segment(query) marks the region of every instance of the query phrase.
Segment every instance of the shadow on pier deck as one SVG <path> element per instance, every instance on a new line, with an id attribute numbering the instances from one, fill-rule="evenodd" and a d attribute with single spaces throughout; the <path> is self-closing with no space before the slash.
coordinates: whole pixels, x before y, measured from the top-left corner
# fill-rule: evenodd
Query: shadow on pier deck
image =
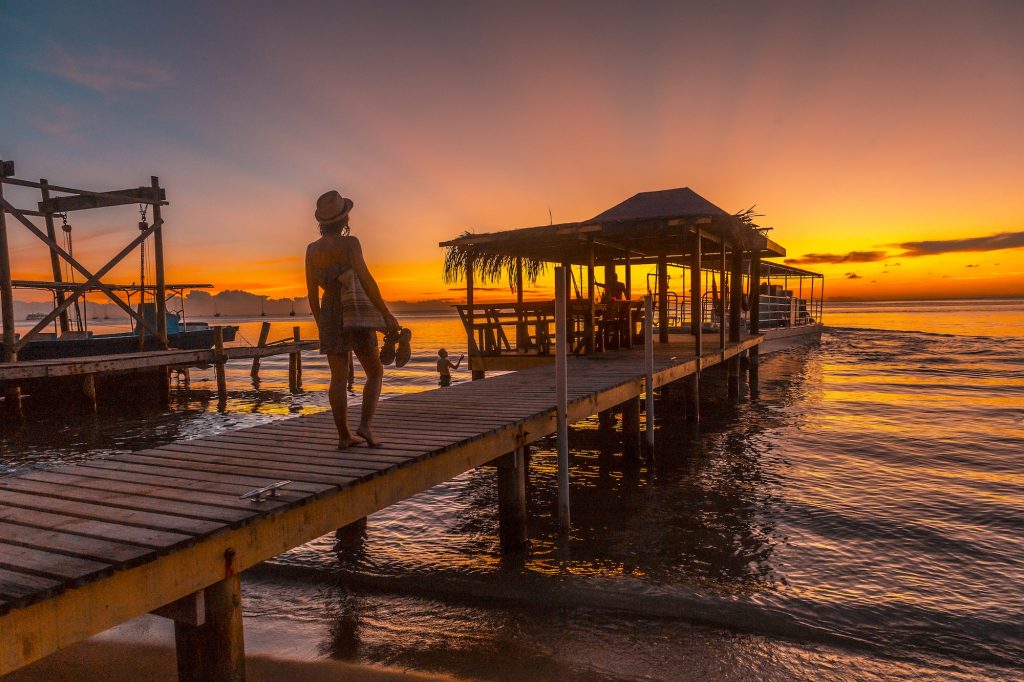
<path id="1" fill-rule="evenodd" d="M 521 455 L 524 446 L 556 432 L 555 394 L 551 367 L 538 367 L 448 388 L 395 397 L 380 404 L 376 424 L 383 446 L 335 450 L 336 437 L 330 413 L 300 417 L 99 460 L 0 477 L 0 675 L 139 615 L 155 611 L 175 619 L 181 679 L 243 679 L 239 574 L 245 569 L 488 462 L 498 461 L 501 505 L 516 508 L 515 490 L 526 480 Z M 636 407 L 634 427 L 639 441 L 639 396 L 646 388 L 642 348 L 569 359 L 569 422 L 627 403 Z M 660 386 L 697 373 L 692 341 L 655 344 L 654 385 Z M 702 354 L 701 369 L 720 364 L 762 341 L 755 335 Z M 282 480 L 291 481 L 277 496 L 258 503 L 238 499 L 242 493 Z"/>

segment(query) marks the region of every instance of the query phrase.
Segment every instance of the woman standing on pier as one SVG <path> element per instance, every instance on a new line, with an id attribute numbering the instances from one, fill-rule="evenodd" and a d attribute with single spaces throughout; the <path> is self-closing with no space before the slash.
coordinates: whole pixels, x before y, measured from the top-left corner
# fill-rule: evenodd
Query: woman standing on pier
<path id="1" fill-rule="evenodd" d="M 370 445 L 379 445 L 372 431 L 372 423 L 382 385 L 383 366 L 377 350 L 376 330 L 387 330 L 389 339 L 396 338 L 400 325 L 383 300 L 377 284 L 366 266 L 358 239 L 349 235 L 349 214 L 355 202 L 336 191 L 329 191 L 318 199 L 315 215 L 322 237 L 308 246 L 305 261 L 308 296 L 312 313 L 318 325 L 321 353 L 327 355 L 331 373 L 329 399 L 339 438 L 338 446 L 341 450 L 364 440 Z M 354 352 L 366 374 L 360 423 L 355 436 L 349 431 L 345 389 L 349 373 L 349 352 Z"/>

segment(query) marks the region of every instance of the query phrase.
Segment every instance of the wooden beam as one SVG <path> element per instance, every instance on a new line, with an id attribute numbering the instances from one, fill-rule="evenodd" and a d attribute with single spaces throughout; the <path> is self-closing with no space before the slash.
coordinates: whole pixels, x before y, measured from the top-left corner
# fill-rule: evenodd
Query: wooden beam
<path id="1" fill-rule="evenodd" d="M 669 337 L 668 283 L 668 267 L 666 257 L 659 257 L 657 265 L 658 312 L 659 338 L 659 343 L 668 343 Z"/>
<path id="2" fill-rule="evenodd" d="M 155 203 L 152 207 L 153 217 L 153 222 L 157 227 L 153 235 L 154 239 L 154 249 L 156 288 L 155 297 L 157 321 L 157 329 L 160 336 L 159 340 L 162 348 L 166 349 L 168 345 L 166 311 L 166 288 L 164 256 L 162 235 L 163 225 L 160 205 Z M 162 197 L 164 192 L 159 185 L 159 180 L 157 176 L 151 176 L 151 189 L 153 194 Z"/>
<path id="3" fill-rule="evenodd" d="M 502 549 L 507 552 L 517 551 L 528 543 L 526 492 L 527 466 L 526 468 L 524 448 L 517 449 L 497 459 L 497 477 L 499 524 L 499 533 Z"/>
<path id="4" fill-rule="evenodd" d="M 239 575 L 235 573 L 203 590 L 206 614 L 205 623 L 195 626 L 179 621 L 175 621 L 175 639 L 179 682 L 245 682 L 245 664 L 241 592 Z"/>
<path id="5" fill-rule="evenodd" d="M 742 309 L 743 289 L 742 285 L 743 269 L 743 251 L 739 247 L 732 253 L 731 274 L 732 286 L 730 304 L 729 335 L 729 341 L 735 342 L 740 340 L 742 333 L 741 325 L 742 321 Z"/>
<path id="6" fill-rule="evenodd" d="M 595 336 L 594 332 L 595 322 L 595 299 L 596 295 L 595 268 L 595 254 L 594 243 L 592 239 L 588 239 L 587 244 L 587 270 L 588 282 L 587 287 L 588 303 L 587 312 L 585 316 L 586 329 L 585 332 L 585 342 L 586 352 L 591 355 L 595 350 Z"/>
<path id="7" fill-rule="evenodd" d="M 690 258 L 691 332 L 695 340 L 694 354 L 699 357 L 702 352 L 702 297 L 701 277 L 702 273 L 701 260 L 701 234 L 699 230 L 691 237 Z"/>
<path id="8" fill-rule="evenodd" d="M 166 200 L 165 191 L 155 185 L 151 187 L 142 187 L 99 193 L 76 193 L 79 191 L 62 188 L 50 187 L 55 191 L 67 191 L 76 192 L 74 196 L 69 196 L 44 199 L 38 203 L 38 211 L 45 213 L 60 213 L 81 210 L 139 203 L 147 203 L 156 205 Z"/>
<path id="9" fill-rule="evenodd" d="M 0 313 L 2 317 L 3 339 L 1 361 L 6 362 L 16 361 L 15 324 L 13 302 L 12 274 L 10 262 L 9 244 L 6 221 L 6 209 L 8 205 L 3 196 L 3 186 L 0 184 L 0 211 Z"/>
<path id="10" fill-rule="evenodd" d="M 56 284 L 62 282 L 62 274 L 59 256 L 54 251 L 50 250 L 51 270 Z M 47 236 L 55 242 L 57 241 L 55 228 L 52 214 L 46 213 L 44 217 L 46 228 Z M 59 314 L 60 324 L 60 328 L 62 333 L 69 331 L 69 323 L 67 311 L 66 309 Z M 50 197 L 47 179 L 40 179 L 41 191 L 41 196 L 43 201 L 47 201 Z M 58 289 L 54 292 L 56 300 L 58 306 L 64 302 L 65 296 L 65 291 Z"/>

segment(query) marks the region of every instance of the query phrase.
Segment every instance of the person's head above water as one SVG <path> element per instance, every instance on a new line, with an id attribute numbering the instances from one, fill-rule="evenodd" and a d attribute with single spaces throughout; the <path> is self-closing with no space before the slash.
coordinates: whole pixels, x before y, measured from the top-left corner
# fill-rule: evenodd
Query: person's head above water
<path id="1" fill-rule="evenodd" d="M 354 205 L 352 200 L 343 196 L 336 190 L 331 190 L 321 195 L 318 199 L 314 216 L 320 225 L 320 231 L 323 236 L 347 234 L 348 228 L 349 214 Z"/>
<path id="2" fill-rule="evenodd" d="M 448 353 L 446 349 L 445 348 L 441 348 L 438 352 L 438 356 L 442 358 L 446 358 L 448 357 Z"/>

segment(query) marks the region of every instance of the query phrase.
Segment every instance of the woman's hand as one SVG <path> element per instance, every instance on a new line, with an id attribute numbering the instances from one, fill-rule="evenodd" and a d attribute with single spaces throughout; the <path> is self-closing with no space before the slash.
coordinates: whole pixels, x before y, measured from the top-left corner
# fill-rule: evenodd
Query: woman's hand
<path id="1" fill-rule="evenodd" d="M 401 326 L 399 322 L 395 316 L 389 312 L 384 312 L 384 319 L 386 327 L 387 332 L 394 332 L 400 330 Z"/>

